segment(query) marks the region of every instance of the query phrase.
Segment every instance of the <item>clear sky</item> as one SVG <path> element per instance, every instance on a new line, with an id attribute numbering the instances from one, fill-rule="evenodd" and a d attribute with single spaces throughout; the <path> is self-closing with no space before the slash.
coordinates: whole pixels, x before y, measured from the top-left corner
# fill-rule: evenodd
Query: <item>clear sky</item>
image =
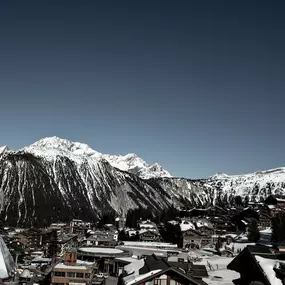
<path id="1" fill-rule="evenodd" d="M 21 148 L 47 136 L 57 136 L 75 141 L 85 142 L 98 151 L 105 153 L 122 154 L 134 152 L 149 162 L 157 162 L 174 175 L 195 178 L 206 177 L 218 172 L 237 174 L 284 166 L 285 114 L 285 1 L 242 0 L 234 1 L 225 0 L 173 1 L 144 0 L 84 1 L 61 0 L 21 1 L 0 0 L 0 145 L 7 145 L 12 149 Z"/>

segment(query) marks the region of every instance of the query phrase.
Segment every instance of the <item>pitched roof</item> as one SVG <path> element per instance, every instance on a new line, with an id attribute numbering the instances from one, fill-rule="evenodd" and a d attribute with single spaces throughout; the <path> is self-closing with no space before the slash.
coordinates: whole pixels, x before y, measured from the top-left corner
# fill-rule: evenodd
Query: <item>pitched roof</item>
<path id="1" fill-rule="evenodd" d="M 183 279 L 185 280 L 186 279 L 187 280 L 189 285 L 201 285 L 201 283 L 193 277 L 184 273 L 180 270 L 173 267 L 169 267 L 163 270 L 159 269 L 158 269 L 146 272 L 147 273 L 142 274 L 142 277 L 147 276 L 144 278 L 136 278 L 136 280 L 132 280 L 131 285 L 137 285 L 143 283 L 144 283 L 157 277 L 167 273 Z M 130 283 L 127 283 L 127 285 L 130 285 Z M 181 283 L 183 282 L 178 282 Z"/>
<path id="2" fill-rule="evenodd" d="M 194 264 L 191 262 L 176 262 L 168 261 L 169 265 L 173 266 L 171 267 L 179 268 L 184 270 L 186 274 L 188 274 L 193 277 L 198 278 L 203 278 L 208 277 L 208 274 L 205 265 L 198 265 Z"/>
<path id="3" fill-rule="evenodd" d="M 193 263 L 173 262 L 169 262 L 164 259 L 153 254 L 153 255 L 147 257 L 144 261 L 144 265 L 138 271 L 139 275 L 146 275 L 145 279 L 139 279 L 139 283 L 142 283 L 150 278 L 154 278 L 155 277 L 163 274 L 167 272 L 170 272 L 176 276 L 180 276 L 180 278 L 186 278 L 190 284 L 201 284 L 194 278 L 202 278 L 208 276 L 206 268 L 204 265 L 193 265 Z M 151 272 L 153 273 L 148 276 L 147 274 Z M 132 285 L 136 285 L 133 282 Z"/>

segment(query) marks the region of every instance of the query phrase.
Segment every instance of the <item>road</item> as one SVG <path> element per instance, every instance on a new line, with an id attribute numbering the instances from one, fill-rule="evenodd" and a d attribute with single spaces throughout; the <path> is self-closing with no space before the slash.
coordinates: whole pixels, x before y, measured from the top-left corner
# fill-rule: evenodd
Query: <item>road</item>
<path id="1" fill-rule="evenodd" d="M 106 280 L 106 285 L 117 285 L 118 278 L 116 277 L 109 276 Z"/>

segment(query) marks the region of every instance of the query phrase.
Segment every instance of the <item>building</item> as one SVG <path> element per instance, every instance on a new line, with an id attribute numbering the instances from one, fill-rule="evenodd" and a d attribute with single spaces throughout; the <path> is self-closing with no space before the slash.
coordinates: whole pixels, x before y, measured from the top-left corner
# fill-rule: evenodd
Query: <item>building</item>
<path id="1" fill-rule="evenodd" d="M 274 216 L 275 216 L 279 213 L 285 212 L 285 199 L 276 197 L 277 196 L 271 195 L 265 199 L 265 204 L 269 207 L 271 211 L 271 215 Z"/>
<path id="2" fill-rule="evenodd" d="M 245 285 L 254 284 L 251 282 L 261 282 L 255 284 L 265 285 L 282 284 L 281 280 L 284 280 L 285 276 L 285 254 L 280 254 L 272 248 L 265 246 L 258 245 L 254 246 L 249 245 L 244 249 L 228 264 L 227 268 L 236 272 L 240 273 L 240 278 L 232 281 L 235 285 Z"/>
<path id="3" fill-rule="evenodd" d="M 22 244 L 28 249 L 30 250 L 35 249 L 33 250 L 44 248 L 46 248 L 49 244 L 56 234 L 55 235 L 56 230 L 48 229 L 38 229 L 32 228 L 25 231 L 18 233 L 13 236 L 13 240 Z"/>
<path id="4" fill-rule="evenodd" d="M 211 243 L 211 237 L 206 234 L 202 233 L 192 229 L 190 229 L 182 233 L 183 237 L 183 248 L 201 248 L 206 246 Z"/>
<path id="5" fill-rule="evenodd" d="M 58 236 L 57 240 L 59 255 L 62 255 L 69 251 L 73 248 L 76 248 L 78 245 L 78 235 L 76 234 L 60 234 L 62 235 Z"/>
<path id="6" fill-rule="evenodd" d="M 118 232 L 116 231 L 100 231 L 98 230 L 94 232 L 90 232 L 93 234 L 87 238 L 86 241 L 86 245 L 89 246 L 99 246 L 114 247 L 117 243 L 118 236 Z"/>
<path id="7" fill-rule="evenodd" d="M 155 223 L 148 220 L 144 221 L 140 221 L 138 224 L 139 229 L 148 229 L 157 230 L 157 225 Z"/>
<path id="8" fill-rule="evenodd" d="M 161 237 L 158 231 L 157 230 L 145 229 L 143 229 L 138 232 L 139 237 L 139 241 L 152 242 L 157 242 L 161 241 Z"/>
<path id="9" fill-rule="evenodd" d="M 78 262 L 77 258 L 77 254 L 74 250 L 73 252 L 69 252 L 64 255 L 64 262 L 56 264 L 52 272 L 51 285 L 74 285 L 79 283 L 83 285 L 91 283 L 94 276 L 93 263 L 84 262 Z"/>
<path id="10" fill-rule="evenodd" d="M 85 234 L 85 230 L 86 231 L 91 228 L 91 223 L 82 221 L 82 220 L 77 219 L 73 219 L 70 223 L 70 230 L 72 234 Z"/>
<path id="11" fill-rule="evenodd" d="M 148 284 L 161 285 L 178 285 L 183 284 L 192 285 L 196 285 L 207 284 L 201 279 L 208 276 L 205 266 L 199 266 L 199 268 L 195 268 L 192 263 L 174 262 L 169 262 L 165 259 L 152 255 L 144 259 L 138 260 L 126 266 L 125 266 L 123 274 L 119 278 L 118 285 L 144 285 Z M 193 276 L 197 274 L 197 278 Z"/>
<path id="12" fill-rule="evenodd" d="M 129 254 L 124 252 L 123 250 L 113 248 L 103 247 L 83 247 L 78 249 L 78 258 L 81 260 L 92 262 L 96 264 L 97 270 L 99 272 L 107 273 L 107 274 L 111 275 L 115 275 L 117 271 L 116 265 L 114 260 L 116 259 L 114 258 L 125 256 L 129 256 Z"/>

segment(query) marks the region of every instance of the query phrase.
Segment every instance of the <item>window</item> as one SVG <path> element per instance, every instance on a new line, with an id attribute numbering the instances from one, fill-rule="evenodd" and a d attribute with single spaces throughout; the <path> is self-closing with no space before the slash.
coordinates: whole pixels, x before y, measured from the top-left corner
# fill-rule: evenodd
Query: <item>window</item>
<path id="1" fill-rule="evenodd" d="M 155 279 L 153 284 L 156 285 L 167 285 L 167 279 Z M 151 280 L 150 282 L 152 282 Z"/>
<path id="2" fill-rule="evenodd" d="M 61 277 L 65 277 L 65 272 L 59 272 L 55 271 L 54 274 L 54 276 Z"/>
<path id="3" fill-rule="evenodd" d="M 88 278 L 86 279 L 90 278 L 90 273 L 85 273 L 85 278 Z"/>
<path id="4" fill-rule="evenodd" d="M 75 277 L 75 272 L 67 272 L 67 277 Z"/>
<path id="5" fill-rule="evenodd" d="M 84 276 L 84 274 L 82 273 L 76 273 L 76 278 L 83 278 Z"/>

